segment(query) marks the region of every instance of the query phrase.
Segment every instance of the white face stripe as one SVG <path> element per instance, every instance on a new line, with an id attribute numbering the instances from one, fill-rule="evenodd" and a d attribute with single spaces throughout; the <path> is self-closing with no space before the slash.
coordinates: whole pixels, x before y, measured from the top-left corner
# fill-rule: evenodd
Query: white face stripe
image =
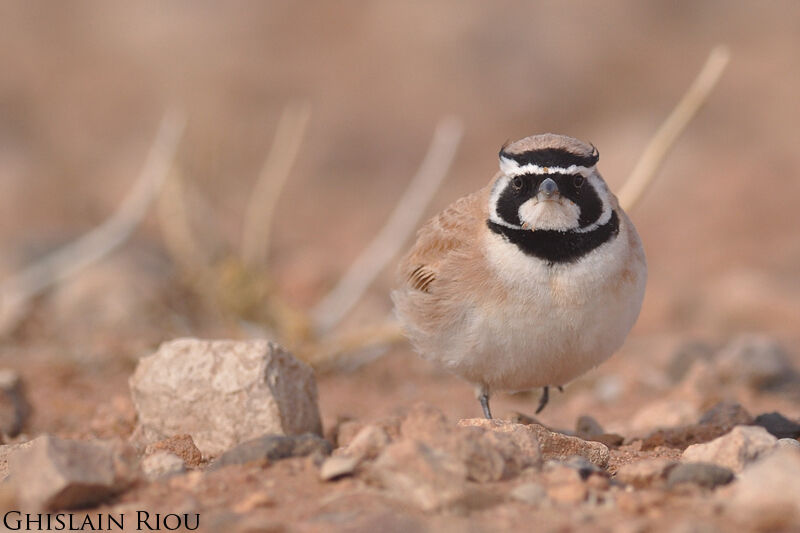
<path id="1" fill-rule="evenodd" d="M 540 175 L 547 174 L 569 174 L 573 175 L 578 174 L 588 178 L 594 170 L 595 166 L 588 167 L 576 165 L 570 165 L 569 167 L 541 166 L 529 163 L 524 165 L 519 165 L 519 163 L 511 159 L 500 156 L 500 169 L 507 177 L 512 177 L 529 174 L 536 174 Z"/>

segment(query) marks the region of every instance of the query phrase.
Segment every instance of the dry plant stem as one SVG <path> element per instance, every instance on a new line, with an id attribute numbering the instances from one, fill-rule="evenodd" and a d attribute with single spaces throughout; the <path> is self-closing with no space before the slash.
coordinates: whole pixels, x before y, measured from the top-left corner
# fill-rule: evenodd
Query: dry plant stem
<path id="1" fill-rule="evenodd" d="M 165 182 L 158 200 L 157 209 L 160 225 L 165 245 L 170 255 L 183 272 L 196 275 L 198 271 L 205 269 L 211 262 L 210 254 L 204 251 L 195 237 L 191 224 L 187 199 L 186 183 L 179 171 L 175 169 L 170 173 Z"/>
<path id="2" fill-rule="evenodd" d="M 245 217 L 242 238 L 241 256 L 245 265 L 254 270 L 265 266 L 269 250 L 269 241 L 277 201 L 284 186 L 299 152 L 311 114 L 310 104 L 305 103 L 293 103 L 285 108 L 280 118 L 273 142 L 252 193 Z"/>
<path id="3" fill-rule="evenodd" d="M 50 287 L 69 278 L 105 256 L 126 241 L 143 218 L 152 202 L 156 198 L 172 164 L 177 146 L 185 125 L 184 117 L 174 111 L 168 111 L 163 118 L 157 134 L 140 175 L 117 211 L 103 223 L 76 240 L 56 250 L 20 272 L 3 281 L 0 285 L 0 335 L 11 331 L 27 313 L 30 301 Z"/>
<path id="4" fill-rule="evenodd" d="M 369 348 L 387 347 L 404 339 L 402 329 L 398 321 L 394 319 L 393 315 L 389 315 L 383 322 L 334 335 L 332 338 L 327 338 L 313 348 L 308 361 L 316 369 L 320 371 L 328 371 L 340 369 L 346 367 L 352 369 L 357 368 L 375 357 L 360 360 L 355 354 Z"/>
<path id="5" fill-rule="evenodd" d="M 386 223 L 371 243 L 363 250 L 337 284 L 318 304 L 312 311 L 312 319 L 316 333 L 323 335 L 334 329 L 354 307 L 375 279 L 397 253 L 413 232 L 431 200 L 448 172 L 463 134 L 463 125 L 459 119 L 451 117 L 441 120 L 437 126 L 429 149 L 417 173 L 400 199 Z"/>
<path id="6" fill-rule="evenodd" d="M 618 195 L 620 204 L 627 212 L 632 209 L 652 182 L 665 157 L 685 128 L 704 103 L 720 78 L 730 59 L 728 48 L 719 44 L 712 50 L 703 68 L 682 98 L 648 144 Z"/>

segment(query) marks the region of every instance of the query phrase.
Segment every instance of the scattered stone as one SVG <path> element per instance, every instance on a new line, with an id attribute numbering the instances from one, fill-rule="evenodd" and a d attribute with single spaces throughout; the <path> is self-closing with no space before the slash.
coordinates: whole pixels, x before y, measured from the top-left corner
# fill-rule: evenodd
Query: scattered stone
<path id="1" fill-rule="evenodd" d="M 180 434 L 189 434 L 204 455 L 217 455 L 238 444 L 265 434 L 296 435 L 306 433 L 322 434 L 317 399 L 317 391 L 312 369 L 276 344 L 265 340 L 245 341 L 206 341 L 194 339 L 180 339 L 164 343 L 155 354 L 141 359 L 130 381 L 132 396 L 140 421 L 133 441 L 146 444 Z"/>
<path id="2" fill-rule="evenodd" d="M 211 471 L 215 470 L 231 464 L 244 464 L 252 462 L 272 462 L 291 457 L 302 457 L 311 455 L 328 456 L 332 450 L 332 445 L 326 440 L 314 434 L 309 434 L 291 436 L 279 435 L 267 435 L 244 442 L 232 448 L 223 454 L 209 466 Z"/>
<path id="3" fill-rule="evenodd" d="M 700 417 L 699 424 L 710 425 L 729 430 L 738 425 L 752 425 L 753 421 L 753 417 L 741 404 L 733 402 L 724 401 L 718 403 L 707 411 Z"/>
<path id="4" fill-rule="evenodd" d="M 394 417 L 390 417 L 366 424 L 366 423 L 353 420 L 343 421 L 336 430 L 336 443 L 337 447 L 347 447 L 350 443 L 362 429 L 368 425 L 373 425 L 379 427 L 388 435 L 391 440 L 396 440 L 400 438 L 400 428 L 401 422 L 400 418 Z"/>
<path id="5" fill-rule="evenodd" d="M 763 427 L 772 435 L 779 439 L 787 438 L 796 439 L 800 436 L 800 424 L 788 419 L 776 411 L 759 415 L 755 418 L 754 425 Z"/>
<path id="6" fill-rule="evenodd" d="M 576 423 L 576 436 L 585 440 L 599 442 L 610 448 L 615 448 L 620 446 L 624 441 L 624 437 L 620 435 L 611 433 L 606 433 L 598 422 L 593 417 L 586 415 L 579 417 Z"/>
<path id="7" fill-rule="evenodd" d="M 735 338 L 716 355 L 716 367 L 722 379 L 726 381 L 742 383 L 756 390 L 763 390 L 777 387 L 789 381 L 797 380 L 797 374 L 791 363 L 788 355 L 782 347 L 775 339 L 765 336 L 748 334 Z"/>
<path id="8" fill-rule="evenodd" d="M 151 481 L 163 479 L 184 473 L 186 470 L 184 460 L 173 453 L 166 451 L 156 451 L 142 460 L 141 467 L 146 478 Z"/>
<path id="9" fill-rule="evenodd" d="M 250 494 L 237 504 L 233 506 L 232 510 L 237 513 L 243 514 L 250 513 L 256 509 L 267 507 L 275 506 L 275 501 L 272 495 L 264 491 L 259 491 Z M 238 529 L 241 531 L 264 531 L 263 523 L 259 524 L 254 523 L 254 527 L 245 529 Z M 268 527 L 266 531 L 269 531 Z"/>
<path id="10" fill-rule="evenodd" d="M 714 361 L 696 360 L 680 383 L 674 388 L 670 396 L 695 406 L 709 406 L 725 400 L 729 396 L 728 385 L 722 379 Z"/>
<path id="11" fill-rule="evenodd" d="M 480 482 L 496 481 L 513 477 L 522 470 L 531 466 L 538 467 L 541 463 L 541 458 L 536 437 L 527 427 L 519 424 L 502 423 L 497 427 L 479 427 L 461 424 L 457 426 L 451 424 L 438 409 L 423 405 L 419 405 L 414 407 L 401 425 L 401 434 L 403 438 L 419 441 L 434 449 L 441 450 L 460 460 L 467 470 L 469 480 Z"/>
<path id="12" fill-rule="evenodd" d="M 512 499 L 531 505 L 539 505 L 547 500 L 547 492 L 541 484 L 533 482 L 528 482 L 520 485 L 511 490 L 509 495 Z"/>
<path id="13" fill-rule="evenodd" d="M 135 471 L 131 450 L 109 442 L 87 442 L 61 439 L 47 435 L 35 439 L 28 447 L 14 451 L 9 458 L 10 475 L 15 480 L 25 480 L 17 484 L 19 503 L 25 508 L 48 510 L 72 509 L 94 505 L 121 491 L 134 481 Z"/>
<path id="14" fill-rule="evenodd" d="M 800 443 L 798 440 L 789 438 L 782 438 L 777 441 L 777 446 L 780 448 L 787 448 L 793 450 L 800 450 Z"/>
<path id="15" fill-rule="evenodd" d="M 342 421 L 336 425 L 332 432 L 330 441 L 334 443 L 338 447 L 346 447 L 361 430 L 365 427 L 365 423 L 356 420 L 348 419 Z"/>
<path id="16" fill-rule="evenodd" d="M 438 409 L 428 404 L 420 403 L 414 405 L 402 422 L 400 426 L 400 432 L 402 437 L 408 439 L 416 439 L 424 442 L 434 439 L 438 436 L 445 435 L 452 431 L 452 427 L 447 420 L 444 414 Z"/>
<path id="17" fill-rule="evenodd" d="M 380 453 L 390 442 L 390 438 L 386 431 L 380 427 L 375 425 L 369 425 L 362 428 L 349 443 L 344 450 L 344 454 L 363 459 L 375 459 Z"/>
<path id="18" fill-rule="evenodd" d="M 29 441 L 21 443 L 4 445 L 0 445 L 0 482 L 4 481 L 8 475 L 9 471 L 8 462 L 8 457 L 14 452 L 18 450 L 27 448 L 32 445 L 33 441 Z"/>
<path id="19" fill-rule="evenodd" d="M 585 481 L 593 474 L 607 475 L 607 473 L 581 456 L 575 455 L 562 462 L 562 464 L 577 471 L 581 479 Z"/>
<path id="20" fill-rule="evenodd" d="M 754 419 L 740 404 L 727 402 L 719 402 L 701 416 L 698 424 L 693 424 L 672 428 L 657 430 L 644 439 L 642 445 L 642 450 L 649 450 L 662 446 L 683 449 L 690 445 L 710 441 L 727 433 L 737 425 L 751 425 Z"/>
<path id="21" fill-rule="evenodd" d="M 729 469 L 715 464 L 699 462 L 692 462 L 679 464 L 670 470 L 667 479 L 667 484 L 670 488 L 683 483 L 693 483 L 702 487 L 712 489 L 720 485 L 724 485 L 730 483 L 734 478 L 734 473 Z"/>
<path id="22" fill-rule="evenodd" d="M 696 340 L 687 342 L 678 347 L 670 361 L 667 368 L 667 374 L 674 384 L 681 381 L 693 364 L 697 361 L 710 361 L 714 354 L 714 348 L 706 342 Z"/>
<path id="23" fill-rule="evenodd" d="M 632 486 L 636 488 L 642 488 L 661 485 L 666 481 L 669 471 L 679 464 L 675 461 L 663 458 L 648 458 L 642 460 L 627 464 L 619 468 L 616 475 L 616 479 L 621 482 Z"/>
<path id="24" fill-rule="evenodd" d="M 586 415 L 581 415 L 576 422 L 576 426 L 575 431 L 577 436 L 585 440 L 590 440 L 594 437 L 604 434 L 605 432 L 602 427 L 593 417 Z"/>
<path id="25" fill-rule="evenodd" d="M 793 450 L 779 450 L 743 471 L 732 488 L 732 492 L 726 495 L 723 501 L 740 520 L 762 531 L 790 530 L 795 528 L 800 521 L 800 492 L 797 487 L 797 481 L 800 477 L 800 454 Z"/>
<path id="26" fill-rule="evenodd" d="M 336 480 L 342 477 L 352 475 L 361 462 L 361 458 L 347 455 L 340 455 L 326 458 L 322 464 L 320 470 L 320 478 L 324 481 Z"/>
<path id="27" fill-rule="evenodd" d="M 194 443 L 191 436 L 187 434 L 183 434 L 168 438 L 154 443 L 147 446 L 145 454 L 150 455 L 160 451 L 164 451 L 169 452 L 181 458 L 185 465 L 191 467 L 198 467 L 202 462 L 202 455 L 200 451 Z"/>
<path id="28" fill-rule="evenodd" d="M 442 448 L 451 453 L 465 465 L 470 481 L 482 482 L 497 481 L 515 476 L 521 469 L 516 460 L 520 453 L 508 434 L 499 435 L 474 429 L 471 431 L 467 429 L 454 433 Z"/>
<path id="29" fill-rule="evenodd" d="M 609 448 L 617 448 L 623 445 L 625 438 L 621 435 L 614 433 L 606 433 L 594 436 L 591 440 L 603 444 Z"/>
<path id="30" fill-rule="evenodd" d="M 563 463 L 554 461 L 551 461 L 546 464 L 544 474 L 546 482 L 547 492 L 549 498 L 554 501 L 564 503 L 576 503 L 585 500 L 588 494 L 588 487 L 584 484 L 585 477 L 577 470 Z"/>
<path id="31" fill-rule="evenodd" d="M 22 429 L 27 418 L 30 412 L 30 406 L 25 396 L 24 386 L 20 377 L 15 371 L 7 369 L 0 369 L 0 435 L 4 434 L 11 437 L 18 435 Z"/>
<path id="32" fill-rule="evenodd" d="M 509 422 L 526 425 L 534 424 L 543 425 L 539 420 L 529 415 L 519 412 L 514 411 L 509 416 L 505 417 Z"/>
<path id="33" fill-rule="evenodd" d="M 706 443 L 691 445 L 682 453 L 682 462 L 707 462 L 727 467 L 737 473 L 741 472 L 745 466 L 775 450 L 777 439 L 760 426 L 737 426 L 729 433 Z"/>
<path id="34" fill-rule="evenodd" d="M 542 459 L 566 460 L 574 455 L 580 455 L 598 467 L 603 468 L 607 466 L 610 455 L 609 448 L 598 442 L 586 441 L 580 438 L 553 432 L 542 426 L 535 424 L 525 425 L 494 419 L 490 420 L 484 419 L 465 419 L 458 422 L 461 427 L 482 427 L 493 431 L 510 432 L 517 435 L 520 439 L 524 437 L 532 448 L 535 441 L 538 445 Z"/>
<path id="35" fill-rule="evenodd" d="M 683 426 L 694 423 L 699 418 L 699 412 L 693 404 L 687 401 L 667 398 L 650 403 L 638 410 L 631 423 L 631 429 L 636 435 L 646 434 L 659 429 L 673 428 L 677 426 Z"/>
<path id="36" fill-rule="evenodd" d="M 484 429 L 483 440 L 501 451 L 506 460 L 515 462 L 517 472 L 529 467 L 540 467 L 543 460 L 540 447 L 539 440 L 533 426 L 529 426 L 499 421 L 493 424 L 481 424 L 480 419 L 460 420 L 458 426 L 465 428 L 471 428 L 480 427 Z M 477 424 L 469 422 L 479 420 Z"/>
<path id="37" fill-rule="evenodd" d="M 389 445 L 372 465 L 371 476 L 379 485 L 388 490 L 392 496 L 412 504 L 426 511 L 449 508 L 462 505 L 467 495 L 467 470 L 463 463 L 448 453 L 441 450 L 434 449 L 416 440 L 404 440 Z"/>

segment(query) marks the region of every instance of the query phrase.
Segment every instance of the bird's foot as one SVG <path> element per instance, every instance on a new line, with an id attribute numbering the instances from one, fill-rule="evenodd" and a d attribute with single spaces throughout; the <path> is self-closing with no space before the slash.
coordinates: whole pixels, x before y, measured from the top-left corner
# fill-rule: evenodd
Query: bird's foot
<path id="1" fill-rule="evenodd" d="M 484 415 L 486 419 L 492 419 L 492 417 L 489 405 L 489 396 L 487 392 L 483 392 L 477 397 L 483 410 Z"/>
<path id="2" fill-rule="evenodd" d="M 544 386 L 543 389 L 542 395 L 540 398 L 538 406 L 534 414 L 539 414 L 545 407 L 549 401 L 549 386 Z"/>

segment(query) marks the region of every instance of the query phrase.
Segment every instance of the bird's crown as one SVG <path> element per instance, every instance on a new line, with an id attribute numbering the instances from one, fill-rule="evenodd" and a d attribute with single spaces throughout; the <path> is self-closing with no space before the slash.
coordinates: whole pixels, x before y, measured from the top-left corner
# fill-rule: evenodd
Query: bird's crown
<path id="1" fill-rule="evenodd" d="M 501 171 L 508 176 L 513 176 L 525 174 L 543 174 L 554 173 L 569 174 L 584 173 L 592 169 L 596 164 L 599 158 L 599 154 L 596 148 L 579 140 L 566 136 L 547 133 L 548 134 L 533 135 L 503 146 L 499 154 Z"/>

